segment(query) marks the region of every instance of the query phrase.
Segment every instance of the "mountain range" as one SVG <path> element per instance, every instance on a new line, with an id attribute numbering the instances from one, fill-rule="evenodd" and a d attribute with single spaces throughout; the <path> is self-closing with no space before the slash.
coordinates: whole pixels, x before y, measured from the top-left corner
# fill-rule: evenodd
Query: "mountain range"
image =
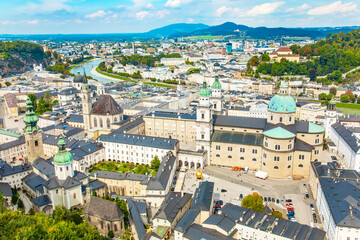
<path id="1" fill-rule="evenodd" d="M 231 22 L 226 22 L 219 25 L 211 26 L 199 23 L 177 23 L 158 28 L 142 33 L 127 33 L 95 34 L 55 34 L 33 35 L 0 35 L 0 39 L 9 40 L 67 40 L 71 41 L 75 40 L 80 41 L 85 41 L 97 39 L 98 41 L 105 40 L 119 40 L 159 38 L 165 37 L 166 38 L 185 37 L 209 35 L 214 36 L 226 36 L 243 37 L 261 39 L 269 39 L 283 37 L 308 37 L 313 38 L 324 37 L 329 33 L 338 33 L 342 31 L 345 33 L 360 28 L 359 26 L 324 27 L 294 28 L 284 28 L 280 27 L 276 28 L 258 27 L 255 28 Z"/>

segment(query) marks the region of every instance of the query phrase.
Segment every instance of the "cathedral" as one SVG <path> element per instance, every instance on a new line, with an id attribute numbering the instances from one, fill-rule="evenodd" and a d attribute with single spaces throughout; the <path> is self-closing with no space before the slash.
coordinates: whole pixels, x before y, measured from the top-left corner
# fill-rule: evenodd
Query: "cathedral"
<path id="1" fill-rule="evenodd" d="M 210 90 L 205 81 L 200 91 L 199 103 L 195 111 L 190 114 L 167 114 L 154 112 L 144 116 L 145 128 L 145 135 L 178 139 L 179 141 L 195 146 L 194 152 L 204 152 L 205 163 L 196 162 L 195 158 L 185 154 L 178 154 L 179 166 L 201 168 L 207 165 L 248 168 L 255 171 L 262 171 L 267 172 L 269 177 L 282 179 L 291 178 L 309 178 L 310 162 L 321 160 L 325 129 L 313 123 L 305 121 L 299 121 L 295 118 L 296 106 L 295 100 L 289 94 L 289 89 L 285 81 L 281 84 L 278 94 L 274 95 L 268 104 L 268 115 L 267 119 L 244 117 L 227 116 L 222 109 L 221 84 L 217 76 Z"/>

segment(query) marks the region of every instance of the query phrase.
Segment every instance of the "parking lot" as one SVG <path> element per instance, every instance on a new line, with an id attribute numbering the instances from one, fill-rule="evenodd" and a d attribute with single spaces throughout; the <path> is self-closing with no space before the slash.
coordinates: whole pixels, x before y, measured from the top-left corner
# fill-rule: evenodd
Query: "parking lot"
<path id="1" fill-rule="evenodd" d="M 221 199 L 226 203 L 241 204 L 240 193 L 244 196 L 256 192 L 265 197 L 275 198 L 275 202 L 268 203 L 268 206 L 276 210 L 280 210 L 283 214 L 286 213 L 285 199 L 291 199 L 294 206 L 296 220 L 300 223 L 309 225 L 313 218 L 311 213 L 310 204 L 314 204 L 309 187 L 307 184 L 307 180 L 286 180 L 270 179 L 264 180 L 255 178 L 255 174 L 250 171 L 247 175 L 243 172 L 237 172 L 227 168 L 222 168 L 214 166 L 207 166 L 203 172 L 203 180 L 197 180 L 195 175 L 197 171 L 189 170 L 185 175 L 185 180 L 183 190 L 185 192 L 193 193 L 198 186 L 199 182 L 207 180 L 215 183 L 214 196 L 215 200 Z M 310 194 L 309 198 L 305 198 L 305 190 Z M 223 188 L 227 192 L 220 192 Z M 279 204 L 275 203 L 278 198 L 279 200 Z M 281 200 L 284 200 L 284 204 L 281 204 Z M 306 189 L 304 186 L 306 183 Z"/>

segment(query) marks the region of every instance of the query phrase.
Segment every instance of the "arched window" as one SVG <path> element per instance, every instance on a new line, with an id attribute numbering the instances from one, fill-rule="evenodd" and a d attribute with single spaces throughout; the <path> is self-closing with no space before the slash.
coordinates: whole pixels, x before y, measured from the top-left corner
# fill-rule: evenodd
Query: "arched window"
<path id="1" fill-rule="evenodd" d="M 103 221 L 99 222 L 101 223 L 101 229 L 103 229 Z"/>
<path id="2" fill-rule="evenodd" d="M 75 200 L 76 197 L 76 193 L 73 193 L 73 197 Z"/>
<path id="3" fill-rule="evenodd" d="M 252 161 L 257 161 L 256 158 L 253 158 Z"/>
<path id="4" fill-rule="evenodd" d="M 94 127 L 97 127 L 97 120 L 98 119 L 94 118 Z"/>
<path id="5" fill-rule="evenodd" d="M 232 158 L 232 156 L 230 155 L 228 155 L 228 158 Z"/>
<path id="6" fill-rule="evenodd" d="M 300 164 L 297 166 L 302 168 L 303 166 L 304 165 Z"/>
<path id="7" fill-rule="evenodd" d="M 216 154 L 216 157 L 220 157 L 220 154 Z"/>
<path id="8" fill-rule="evenodd" d="M 107 118 L 107 128 L 110 129 L 110 118 Z"/>
<path id="9" fill-rule="evenodd" d="M 110 224 L 107 224 L 108 230 L 109 232 L 110 230 Z"/>
<path id="10" fill-rule="evenodd" d="M 282 122 L 282 117 L 280 117 L 279 120 L 279 122 Z"/>
<path id="11" fill-rule="evenodd" d="M 103 128 L 103 121 L 101 117 L 100 120 L 100 127 Z"/>
<path id="12" fill-rule="evenodd" d="M 290 115 L 289 120 L 291 123 L 292 118 Z"/>
<path id="13" fill-rule="evenodd" d="M 36 139 L 35 143 L 35 146 L 38 146 L 38 141 Z"/>
<path id="14" fill-rule="evenodd" d="M 115 116 L 114 120 L 115 124 L 117 122 L 117 118 Z"/>
<path id="15" fill-rule="evenodd" d="M 266 166 L 266 164 L 267 163 L 263 162 L 263 165 Z"/>
<path id="16" fill-rule="evenodd" d="M 240 157 L 240 160 L 244 160 L 244 157 Z"/>
<path id="17" fill-rule="evenodd" d="M 117 231 L 117 226 L 118 225 L 114 224 L 114 231 Z"/>
<path id="18" fill-rule="evenodd" d="M 291 168 L 291 164 L 290 166 L 289 164 L 287 168 Z"/>
<path id="19" fill-rule="evenodd" d="M 279 169 L 279 167 L 278 166 L 274 166 L 274 169 Z"/>

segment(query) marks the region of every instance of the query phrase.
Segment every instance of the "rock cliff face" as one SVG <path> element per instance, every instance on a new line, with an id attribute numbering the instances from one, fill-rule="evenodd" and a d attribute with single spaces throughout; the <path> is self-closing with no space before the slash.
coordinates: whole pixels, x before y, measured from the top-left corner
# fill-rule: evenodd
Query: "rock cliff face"
<path id="1" fill-rule="evenodd" d="M 0 76 L 4 77 L 23 72 L 32 68 L 34 64 L 38 64 L 42 63 L 45 68 L 50 61 L 48 55 L 44 53 L 42 46 L 33 43 L 18 41 L 14 42 L 0 42 Z"/>

